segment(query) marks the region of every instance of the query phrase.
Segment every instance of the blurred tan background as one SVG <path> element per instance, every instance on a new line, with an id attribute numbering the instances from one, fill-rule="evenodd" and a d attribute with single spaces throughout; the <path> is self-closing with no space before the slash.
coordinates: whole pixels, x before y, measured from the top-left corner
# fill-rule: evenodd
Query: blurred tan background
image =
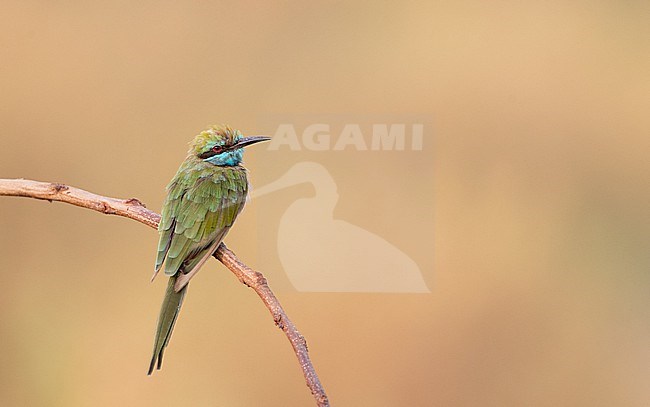
<path id="1" fill-rule="evenodd" d="M 109 196 L 137 197 L 158 212 L 166 184 L 184 157 L 188 140 L 208 123 L 227 122 L 252 135 L 274 131 L 262 118 L 269 114 L 425 115 L 434 124 L 425 141 L 423 165 L 409 166 L 408 156 L 380 155 L 385 163 L 368 175 L 342 154 L 340 165 L 328 164 L 341 193 L 335 215 L 387 237 L 392 235 L 421 267 L 431 294 L 302 293 L 282 288 L 279 298 L 309 343 L 312 358 L 334 406 L 646 406 L 650 404 L 650 238 L 649 11 L 647 1 L 549 2 L 406 2 L 241 4 L 148 2 L 65 2 L 4 1 L 0 17 L 0 176 L 63 182 Z M 290 347 L 257 298 L 216 261 L 208 264 L 192 285 L 160 373 L 146 376 L 164 281 L 149 284 L 157 233 L 139 224 L 66 205 L 18 198 L 0 198 L 0 267 L 3 290 L 0 299 L 0 404 L 6 406 L 300 406 L 313 404 Z M 277 269 L 259 262 L 275 250 L 256 240 L 260 199 L 249 206 L 226 240 L 243 260 L 284 284 Z M 290 167 L 281 154 L 257 147 L 245 155 L 255 186 L 271 182 Z M 391 185 L 430 211 L 404 214 Z M 299 187 L 286 193 L 295 198 L 311 191 Z M 372 176 L 386 182 L 364 187 Z M 385 213 L 379 216 L 367 208 L 379 206 Z"/>

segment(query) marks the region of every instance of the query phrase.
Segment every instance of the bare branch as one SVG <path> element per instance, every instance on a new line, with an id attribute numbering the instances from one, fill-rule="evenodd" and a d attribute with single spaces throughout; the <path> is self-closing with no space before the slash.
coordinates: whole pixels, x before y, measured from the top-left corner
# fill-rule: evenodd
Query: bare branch
<path id="1" fill-rule="evenodd" d="M 156 229 L 160 219 L 160 215 L 147 209 L 140 201 L 134 198 L 125 200 L 101 196 L 84 190 L 61 184 L 19 179 L 0 179 L 0 196 L 19 196 L 51 201 L 59 201 L 105 213 L 121 216 L 135 220 Z M 250 268 L 240 261 L 222 242 L 214 256 L 228 268 L 241 282 L 255 291 L 271 314 L 275 323 L 285 334 L 290 342 L 297 357 L 307 384 L 319 407 L 329 406 L 329 401 L 309 357 L 306 341 L 286 314 L 278 300 L 268 285 L 267 281 L 263 274 Z"/>

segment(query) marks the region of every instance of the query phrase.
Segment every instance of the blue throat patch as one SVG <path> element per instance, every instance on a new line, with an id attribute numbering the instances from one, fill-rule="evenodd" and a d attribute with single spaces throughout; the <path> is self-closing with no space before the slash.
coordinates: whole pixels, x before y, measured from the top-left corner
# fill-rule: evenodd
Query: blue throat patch
<path id="1" fill-rule="evenodd" d="M 204 160 L 214 165 L 221 166 L 235 166 L 241 163 L 243 156 L 243 148 L 236 148 L 238 149 L 223 152 L 223 153 L 215 155 Z"/>

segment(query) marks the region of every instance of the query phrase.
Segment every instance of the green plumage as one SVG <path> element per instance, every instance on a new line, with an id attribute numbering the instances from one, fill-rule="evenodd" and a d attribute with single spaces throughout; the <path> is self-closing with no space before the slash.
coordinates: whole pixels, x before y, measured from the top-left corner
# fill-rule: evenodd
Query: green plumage
<path id="1" fill-rule="evenodd" d="M 151 360 L 148 372 L 149 376 L 157 366 L 159 370 L 162 365 L 162 359 L 164 351 L 168 343 L 185 294 L 187 290 L 185 286 L 178 294 L 174 289 L 174 285 L 177 277 L 173 276 L 169 281 L 161 309 L 156 334 L 156 341 L 154 345 L 154 354 Z"/>
<path id="2" fill-rule="evenodd" d="M 187 283 L 209 257 L 213 254 L 243 208 L 248 190 L 246 171 L 240 164 L 243 146 L 268 139 L 259 137 L 243 138 L 239 132 L 228 127 L 214 126 L 199 134 L 194 140 L 187 157 L 168 186 L 158 230 L 160 235 L 154 275 L 164 267 L 164 272 L 170 279 L 160 313 L 149 373 L 156 367 L 160 369 L 165 348 L 168 343 L 184 297 L 187 290 Z"/>
<path id="3" fill-rule="evenodd" d="M 202 258 L 206 251 L 216 239 L 221 239 L 232 225 L 245 202 L 247 191 L 246 171 L 242 166 L 222 167 L 188 157 L 168 187 L 168 195 L 163 208 L 161 221 L 159 225 L 160 237 L 155 269 L 160 270 L 165 260 L 164 273 L 169 276 L 175 275 L 183 263 L 187 263 L 194 258 Z M 192 270 L 186 266 L 184 272 Z"/>

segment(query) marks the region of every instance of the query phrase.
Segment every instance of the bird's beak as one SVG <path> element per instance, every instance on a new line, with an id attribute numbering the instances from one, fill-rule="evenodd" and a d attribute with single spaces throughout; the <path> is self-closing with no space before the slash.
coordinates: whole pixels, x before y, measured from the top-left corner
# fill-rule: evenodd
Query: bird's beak
<path id="1" fill-rule="evenodd" d="M 239 148 L 247 146 L 256 143 L 269 140 L 272 138 L 265 136 L 248 136 L 250 137 L 246 137 L 239 139 L 239 140 L 235 146 L 235 148 Z"/>

